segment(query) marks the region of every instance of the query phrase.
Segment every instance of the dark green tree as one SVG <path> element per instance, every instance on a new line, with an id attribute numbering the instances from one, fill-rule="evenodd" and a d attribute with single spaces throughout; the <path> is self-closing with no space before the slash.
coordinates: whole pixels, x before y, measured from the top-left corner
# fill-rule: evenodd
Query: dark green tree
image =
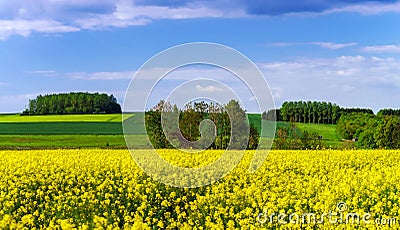
<path id="1" fill-rule="evenodd" d="M 42 95 L 37 96 L 36 99 L 29 100 L 29 105 L 27 110 L 23 111 L 22 115 L 39 115 L 62 114 L 81 114 L 104 113 L 110 114 L 111 113 L 121 113 L 121 106 L 117 102 L 116 98 L 112 95 L 103 94 L 95 93 L 87 93 L 80 92 L 76 93 L 69 93 Z"/>

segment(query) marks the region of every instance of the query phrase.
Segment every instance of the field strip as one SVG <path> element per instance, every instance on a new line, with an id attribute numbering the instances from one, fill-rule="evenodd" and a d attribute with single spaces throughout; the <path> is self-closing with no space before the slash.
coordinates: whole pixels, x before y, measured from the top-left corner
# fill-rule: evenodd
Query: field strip
<path id="1" fill-rule="evenodd" d="M 122 122 L 122 114 L 94 114 L 72 115 L 54 115 L 32 116 L 20 116 L 19 114 L 3 115 L 0 114 L 0 123 L 22 123 L 45 122 Z M 136 115 L 134 114 L 127 114 L 123 117 L 126 119 Z"/>

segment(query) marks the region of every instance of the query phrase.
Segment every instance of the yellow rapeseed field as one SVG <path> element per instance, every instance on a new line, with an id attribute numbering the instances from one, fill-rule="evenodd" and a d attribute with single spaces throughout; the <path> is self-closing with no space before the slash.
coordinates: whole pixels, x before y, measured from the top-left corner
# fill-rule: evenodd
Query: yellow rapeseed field
<path id="1" fill-rule="evenodd" d="M 270 151 L 266 163 L 254 174 L 247 173 L 253 152 L 247 152 L 239 165 L 225 177 L 214 184 L 194 189 L 170 187 L 155 181 L 149 177 L 135 164 L 127 150 L 79 150 L 0 151 L 0 229 L 38 228 L 67 229 L 118 228 L 217 229 L 292 228 L 326 229 L 381 228 L 399 228 L 400 168 L 400 151 L 378 150 L 352 150 L 348 151 L 328 150 L 302 151 Z M 220 155 L 221 151 L 212 151 L 186 156 L 173 150 L 160 150 L 160 154 L 167 160 L 177 165 L 198 167 L 211 162 Z"/>

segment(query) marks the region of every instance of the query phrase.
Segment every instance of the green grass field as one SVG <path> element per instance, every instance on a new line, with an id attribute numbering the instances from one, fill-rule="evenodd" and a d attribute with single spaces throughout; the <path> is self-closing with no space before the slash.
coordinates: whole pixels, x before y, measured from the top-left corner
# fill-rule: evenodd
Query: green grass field
<path id="1" fill-rule="evenodd" d="M 113 122 L 29 122 L 16 122 L 14 123 L 0 123 L 0 134 L 17 134 L 22 135 L 26 134 L 31 135 L 51 135 L 74 134 L 117 134 L 121 135 L 123 132 L 121 123 Z"/>
<path id="2" fill-rule="evenodd" d="M 122 123 L 122 114 L 100 114 L 68 115 L 55 115 L 33 116 L 21 116 L 18 114 L 0 114 L 0 123 L 31 123 L 35 122 L 39 123 L 48 122 L 111 122 Z M 135 116 L 135 114 L 125 114 L 125 119 Z"/>
<path id="3" fill-rule="evenodd" d="M 0 148 L 52 148 L 97 147 L 123 148 L 126 147 L 123 132 L 122 124 L 123 116 L 118 114 L 69 115 L 28 116 L 20 116 L 17 114 L 6 115 L 0 113 Z M 300 131 L 316 132 L 323 137 L 323 141 L 326 147 L 337 148 L 342 146 L 341 140 L 337 135 L 335 129 L 335 125 L 295 123 Z M 124 116 L 126 124 L 130 126 L 129 130 L 143 147 L 147 147 L 145 132 L 143 125 L 140 121 L 143 117 L 143 113 L 132 113 Z M 272 128 L 270 121 L 261 120 L 261 115 L 257 114 L 248 114 L 249 122 L 255 126 L 260 132 L 262 123 L 268 128 Z M 286 122 L 276 122 L 277 128 L 290 125 Z M 261 137 L 272 138 L 269 134 L 262 134 Z"/>
<path id="4" fill-rule="evenodd" d="M 341 138 L 339 138 L 336 132 L 336 125 L 330 124 L 318 124 L 300 123 L 296 123 L 296 126 L 302 131 L 306 130 L 307 131 L 312 133 L 315 132 L 322 136 L 322 140 L 325 144 L 325 147 L 330 148 L 337 148 L 342 146 L 342 142 Z"/>
<path id="5" fill-rule="evenodd" d="M 21 116 L 17 114 L 12 114 L 8 115 L 0 114 L 0 148 L 4 149 L 9 148 L 78 148 L 82 147 L 113 148 L 126 148 L 125 140 L 123 134 L 122 122 L 123 118 L 122 114 L 104 114 L 82 115 L 59 115 L 37 116 Z M 124 114 L 125 121 L 129 123 L 138 133 L 134 136 L 140 147 L 146 148 L 146 137 L 138 122 L 143 115 L 142 113 Z"/>
<path id="6" fill-rule="evenodd" d="M 17 115 L 0 115 L 0 134 L 19 135 L 60 135 L 67 134 L 69 135 L 76 134 L 80 135 L 85 134 L 94 134 L 99 135 L 104 134 L 123 135 L 122 120 L 122 114 L 105 114 L 83 115 L 59 115 L 37 116 L 21 116 Z M 138 121 L 142 117 L 142 113 L 134 113 L 124 115 L 125 121 L 129 121 L 130 125 L 137 126 Z"/>
<path id="7" fill-rule="evenodd" d="M 342 140 L 338 136 L 336 132 L 336 126 L 331 124 L 324 124 L 302 123 L 296 123 L 297 128 L 301 131 L 306 131 L 312 133 L 318 133 L 318 135 L 322 136 L 322 141 L 326 148 L 342 148 L 343 144 Z M 272 123 L 269 121 L 261 120 L 261 114 L 248 114 L 249 123 L 254 125 L 260 132 L 261 128 L 262 123 L 267 129 L 270 128 Z M 275 124 L 277 129 L 280 127 L 287 127 L 291 124 L 288 122 L 276 122 Z M 270 135 L 264 133 L 260 136 L 265 137 L 270 137 Z"/>
<path id="8" fill-rule="evenodd" d="M 0 149 L 22 149 L 29 148 L 27 149 L 44 148 L 104 148 L 126 148 L 125 140 L 123 135 L 0 135 Z M 137 138 L 138 147 L 143 148 L 148 148 L 146 136 L 144 135 L 135 135 L 136 140 Z"/>

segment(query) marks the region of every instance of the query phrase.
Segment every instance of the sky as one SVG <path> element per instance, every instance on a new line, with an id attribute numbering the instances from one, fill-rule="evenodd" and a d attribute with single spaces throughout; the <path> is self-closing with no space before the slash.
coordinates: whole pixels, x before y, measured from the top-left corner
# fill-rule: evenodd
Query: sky
<path id="1" fill-rule="evenodd" d="M 256 64 L 268 84 L 277 108 L 285 101 L 294 100 L 330 101 L 344 107 L 360 107 L 371 108 L 376 112 L 382 108 L 400 108 L 400 1 L 394 0 L 372 1 L 353 0 L 349 1 L 339 0 L 256 0 L 252 1 L 238 0 L 196 0 L 192 1 L 170 0 L 101 0 L 0 0 L 0 113 L 20 112 L 25 109 L 29 101 L 38 95 L 66 92 L 101 92 L 113 94 L 122 105 L 126 91 L 132 79 L 146 61 L 166 49 L 189 42 L 210 42 L 228 46 L 240 52 Z M 258 112 L 254 103 L 254 97 L 245 92 L 247 85 L 234 79 L 235 75 L 214 66 L 200 67 L 195 65 L 182 67 L 163 79 L 154 89 L 148 102 L 149 107 L 185 82 L 195 78 L 208 78 L 225 84 L 240 96 L 243 104 L 248 112 Z M 223 89 L 217 85 L 204 83 L 188 84 L 187 101 L 196 91 L 210 94 L 223 94 Z"/>

